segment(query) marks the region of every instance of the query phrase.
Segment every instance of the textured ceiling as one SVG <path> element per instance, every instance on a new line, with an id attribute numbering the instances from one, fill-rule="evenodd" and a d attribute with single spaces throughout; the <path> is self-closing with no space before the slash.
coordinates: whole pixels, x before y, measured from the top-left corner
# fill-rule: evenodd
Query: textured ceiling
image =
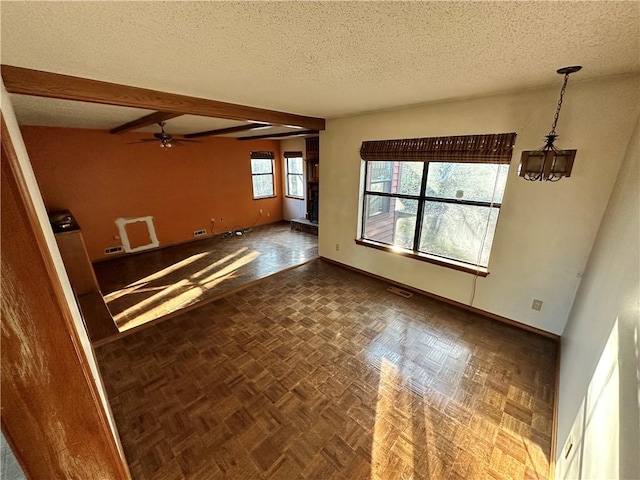
<path id="1" fill-rule="evenodd" d="M 165 2 L 0 2 L 1 7 L 1 63 L 318 117 L 329 118 L 380 109 L 561 83 L 554 70 L 565 65 L 582 64 L 584 68 L 573 81 L 640 70 L 640 2 Z M 113 107 L 80 108 L 77 114 L 94 123 L 98 111 L 111 127 L 121 123 L 123 111 Z M 60 108 L 63 117 L 75 107 Z M 22 109 L 20 103 L 15 107 L 20 120 Z M 225 121 L 224 126 L 238 124 Z"/>

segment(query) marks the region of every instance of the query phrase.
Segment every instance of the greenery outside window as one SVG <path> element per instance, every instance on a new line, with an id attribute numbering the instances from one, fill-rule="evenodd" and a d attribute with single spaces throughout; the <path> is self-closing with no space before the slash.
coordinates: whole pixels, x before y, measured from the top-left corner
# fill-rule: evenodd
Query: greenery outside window
<path id="1" fill-rule="evenodd" d="M 476 271 L 479 267 L 486 272 L 503 196 L 515 134 L 499 134 L 506 136 L 499 142 L 486 138 L 494 136 L 441 137 L 435 142 L 437 152 L 418 155 L 415 148 L 409 150 L 409 156 L 380 144 L 397 141 L 365 142 L 361 151 L 365 166 L 362 225 L 360 244 L 375 243 L 377 247 L 388 245 L 390 251 L 401 251 L 428 261 L 433 258 L 439 264 L 469 265 L 468 271 Z M 454 147 L 449 151 L 443 148 L 443 139 Z M 410 139 L 404 142 L 414 142 L 432 139 Z M 500 149 L 506 150 L 497 155 L 493 154 Z M 388 160 L 384 157 L 397 157 Z"/>
<path id="2" fill-rule="evenodd" d="M 303 163 L 302 152 L 284 152 L 285 159 L 286 173 L 286 195 L 293 198 L 304 199 L 303 176 Z"/>
<path id="3" fill-rule="evenodd" d="M 266 198 L 275 196 L 274 181 L 274 170 L 273 168 L 274 156 L 273 152 L 251 152 L 251 168 L 253 192 L 254 199 Z"/>

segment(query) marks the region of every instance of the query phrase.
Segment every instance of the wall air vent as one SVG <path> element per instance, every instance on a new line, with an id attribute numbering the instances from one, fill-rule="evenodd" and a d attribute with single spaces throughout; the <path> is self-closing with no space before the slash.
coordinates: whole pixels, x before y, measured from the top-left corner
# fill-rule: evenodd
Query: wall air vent
<path id="1" fill-rule="evenodd" d="M 122 246 L 117 246 L 115 247 L 111 247 L 104 250 L 105 255 L 110 255 L 118 253 L 121 253 L 123 250 Z"/>
<path id="2" fill-rule="evenodd" d="M 387 288 L 387 290 L 397 295 L 401 296 L 405 298 L 409 298 L 413 296 L 413 293 L 407 291 L 394 286 L 391 286 Z"/>

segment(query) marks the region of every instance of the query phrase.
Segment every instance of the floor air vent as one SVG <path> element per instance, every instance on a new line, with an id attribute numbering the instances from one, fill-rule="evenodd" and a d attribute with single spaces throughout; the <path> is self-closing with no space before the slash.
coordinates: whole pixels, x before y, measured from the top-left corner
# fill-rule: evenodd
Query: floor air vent
<path id="1" fill-rule="evenodd" d="M 407 291 L 394 286 L 391 286 L 386 289 L 389 291 L 405 298 L 409 298 L 413 296 L 413 293 Z"/>

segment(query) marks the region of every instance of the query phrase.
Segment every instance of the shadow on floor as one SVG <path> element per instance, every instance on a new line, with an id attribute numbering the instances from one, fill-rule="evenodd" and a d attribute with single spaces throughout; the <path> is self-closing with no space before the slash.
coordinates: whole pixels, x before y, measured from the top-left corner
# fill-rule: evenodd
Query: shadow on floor
<path id="1" fill-rule="evenodd" d="M 120 332 L 124 331 L 173 314 L 180 310 L 215 299 L 275 273 L 297 266 L 317 257 L 317 237 L 304 232 L 291 230 L 288 223 L 283 222 L 255 228 L 241 235 L 219 236 L 131 256 L 126 256 L 95 264 L 94 268 L 106 303 Z"/>

